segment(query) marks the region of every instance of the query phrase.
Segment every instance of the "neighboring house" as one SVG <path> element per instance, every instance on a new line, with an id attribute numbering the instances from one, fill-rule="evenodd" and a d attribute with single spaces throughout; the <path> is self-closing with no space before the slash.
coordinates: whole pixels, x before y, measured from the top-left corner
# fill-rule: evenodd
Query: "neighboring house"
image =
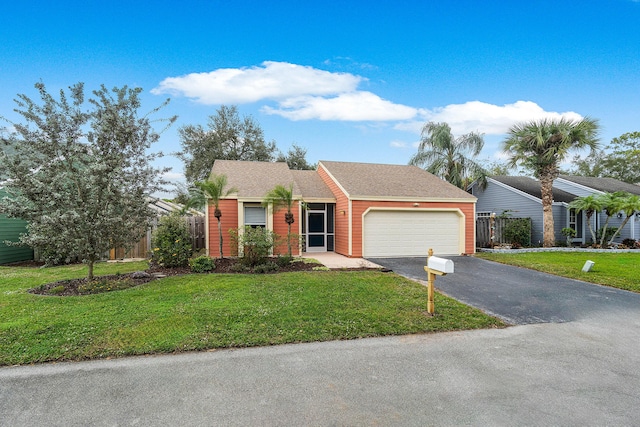
<path id="1" fill-rule="evenodd" d="M 603 178 L 561 175 L 554 182 L 554 187 L 563 190 L 580 197 L 595 194 L 612 193 L 621 191 L 636 195 L 640 195 L 640 186 L 628 183 L 611 178 Z M 616 239 L 618 242 L 627 238 L 636 239 L 640 239 L 640 225 L 638 216 L 634 216 L 634 218 L 630 219 Z M 594 215 L 595 220 L 593 225 L 594 231 L 603 226 L 607 218 L 606 213 L 602 212 L 598 215 Z M 621 212 L 609 219 L 608 226 L 619 227 L 624 219 L 624 213 Z M 584 229 L 589 237 L 589 232 L 585 221 Z"/>
<path id="2" fill-rule="evenodd" d="M 494 213 L 498 215 L 505 213 L 513 217 L 532 218 L 532 232 L 531 241 L 533 245 L 541 244 L 543 237 L 543 219 L 540 182 L 531 178 L 520 176 L 495 176 L 488 178 L 487 187 L 483 190 L 476 181 L 470 187 L 469 192 L 478 198 L 476 209 L 477 215 L 484 216 Z M 568 204 L 577 197 L 607 192 L 624 191 L 634 194 L 640 194 L 640 187 L 609 178 L 576 177 L 563 175 L 554 181 L 553 198 L 554 231 L 557 241 L 564 241 L 565 237 L 561 233 L 562 228 L 569 227 L 575 229 L 577 233 L 573 243 L 586 243 L 591 241 L 591 236 L 587 225 L 584 211 L 576 215 L 575 210 L 569 208 Z M 625 238 L 638 238 L 640 233 L 637 216 L 629 222 L 616 241 L 620 241 Z M 603 225 L 607 215 L 602 213 L 592 218 L 592 225 L 595 231 Z M 624 218 L 620 215 L 610 218 L 609 226 L 618 227 Z"/>
<path id="3" fill-rule="evenodd" d="M 10 246 L 5 244 L 4 241 L 18 242 L 20 234 L 27 234 L 27 222 L 21 219 L 9 218 L 6 215 L 0 214 L 0 264 L 4 264 L 34 259 L 34 252 L 32 248 L 23 246 Z M 6 192 L 0 188 L 0 198 L 6 197 Z"/>
<path id="4" fill-rule="evenodd" d="M 475 252 L 475 197 L 460 189 L 415 166 L 320 161 L 316 171 L 290 170 L 285 163 L 216 160 L 211 173 L 228 176 L 228 188 L 235 187 L 238 191 L 220 201 L 221 217 L 225 254 L 232 253 L 228 231 L 241 226 L 264 227 L 282 236 L 287 234 L 287 225 L 284 220 L 284 209 L 273 214 L 271 205 L 267 210 L 260 205 L 266 193 L 278 184 L 288 187 L 293 184 L 294 206 L 292 210 L 295 220 L 292 230 L 303 237 L 302 250 L 308 252 L 332 251 L 352 257 L 426 256 L 429 247 L 438 255 L 455 255 Z M 207 246 L 210 256 L 218 256 L 218 226 L 210 205 L 207 214 L 208 226 Z M 284 246 L 274 251 L 284 254 Z M 297 247 L 293 254 L 300 254 Z"/>

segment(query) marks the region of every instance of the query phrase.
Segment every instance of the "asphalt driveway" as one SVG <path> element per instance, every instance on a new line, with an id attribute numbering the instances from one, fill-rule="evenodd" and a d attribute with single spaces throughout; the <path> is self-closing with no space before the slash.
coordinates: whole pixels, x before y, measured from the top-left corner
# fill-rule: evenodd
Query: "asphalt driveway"
<path id="1" fill-rule="evenodd" d="M 510 266 L 473 257 L 460 256 L 447 258 L 454 260 L 455 273 L 436 278 L 435 286 L 439 291 L 460 301 L 494 315 L 512 324 L 527 324 L 557 322 L 566 322 L 595 317 L 611 312 L 617 312 L 628 309 L 634 311 L 640 310 L 640 294 L 555 276 L 522 268 Z M 425 258 L 378 258 L 369 260 L 390 269 L 399 274 L 408 278 L 426 281 L 426 274 L 424 270 Z M 583 265 L 575 265 L 579 270 Z"/>

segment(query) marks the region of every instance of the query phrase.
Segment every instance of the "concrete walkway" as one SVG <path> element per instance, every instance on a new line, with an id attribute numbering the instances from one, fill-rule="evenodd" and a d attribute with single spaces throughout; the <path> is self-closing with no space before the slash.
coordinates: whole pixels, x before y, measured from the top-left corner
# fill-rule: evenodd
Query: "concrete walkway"
<path id="1" fill-rule="evenodd" d="M 315 259 L 327 267 L 332 269 L 349 268 L 380 268 L 381 266 L 365 259 L 361 258 L 351 258 L 332 252 L 318 252 L 316 253 L 304 253 L 301 257 Z"/>

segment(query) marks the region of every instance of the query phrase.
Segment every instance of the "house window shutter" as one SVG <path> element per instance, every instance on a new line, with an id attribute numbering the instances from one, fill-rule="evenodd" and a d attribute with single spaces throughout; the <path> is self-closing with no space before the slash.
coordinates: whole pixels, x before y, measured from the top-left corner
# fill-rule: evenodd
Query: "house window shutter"
<path id="1" fill-rule="evenodd" d="M 244 213 L 245 225 L 254 226 L 262 226 L 262 227 L 266 226 L 266 211 L 264 207 L 250 206 L 244 206 Z"/>

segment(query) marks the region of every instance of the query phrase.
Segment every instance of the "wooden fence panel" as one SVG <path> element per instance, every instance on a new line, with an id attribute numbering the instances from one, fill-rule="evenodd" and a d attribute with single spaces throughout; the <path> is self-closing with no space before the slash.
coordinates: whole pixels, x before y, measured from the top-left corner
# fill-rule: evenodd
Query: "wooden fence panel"
<path id="1" fill-rule="evenodd" d="M 490 247 L 492 243 L 491 238 L 491 218 L 487 217 L 481 217 L 476 219 L 476 247 Z M 529 242 L 530 240 L 530 231 L 531 227 L 530 218 L 504 218 L 496 217 L 494 220 L 494 234 L 493 245 L 506 244 L 514 243 L 507 240 L 504 236 L 504 232 L 505 228 L 510 222 L 524 219 L 529 220 Z"/>
<path id="2" fill-rule="evenodd" d="M 113 260 L 117 259 L 132 258 L 149 258 L 151 250 L 151 240 L 153 231 L 157 228 L 158 221 L 155 219 L 150 229 L 147 230 L 144 237 L 139 240 L 129 251 L 125 251 L 124 248 L 119 248 L 111 249 L 109 253 L 109 259 Z M 184 218 L 188 225 L 192 243 L 192 247 L 195 252 L 205 248 L 205 216 L 186 216 Z"/>

